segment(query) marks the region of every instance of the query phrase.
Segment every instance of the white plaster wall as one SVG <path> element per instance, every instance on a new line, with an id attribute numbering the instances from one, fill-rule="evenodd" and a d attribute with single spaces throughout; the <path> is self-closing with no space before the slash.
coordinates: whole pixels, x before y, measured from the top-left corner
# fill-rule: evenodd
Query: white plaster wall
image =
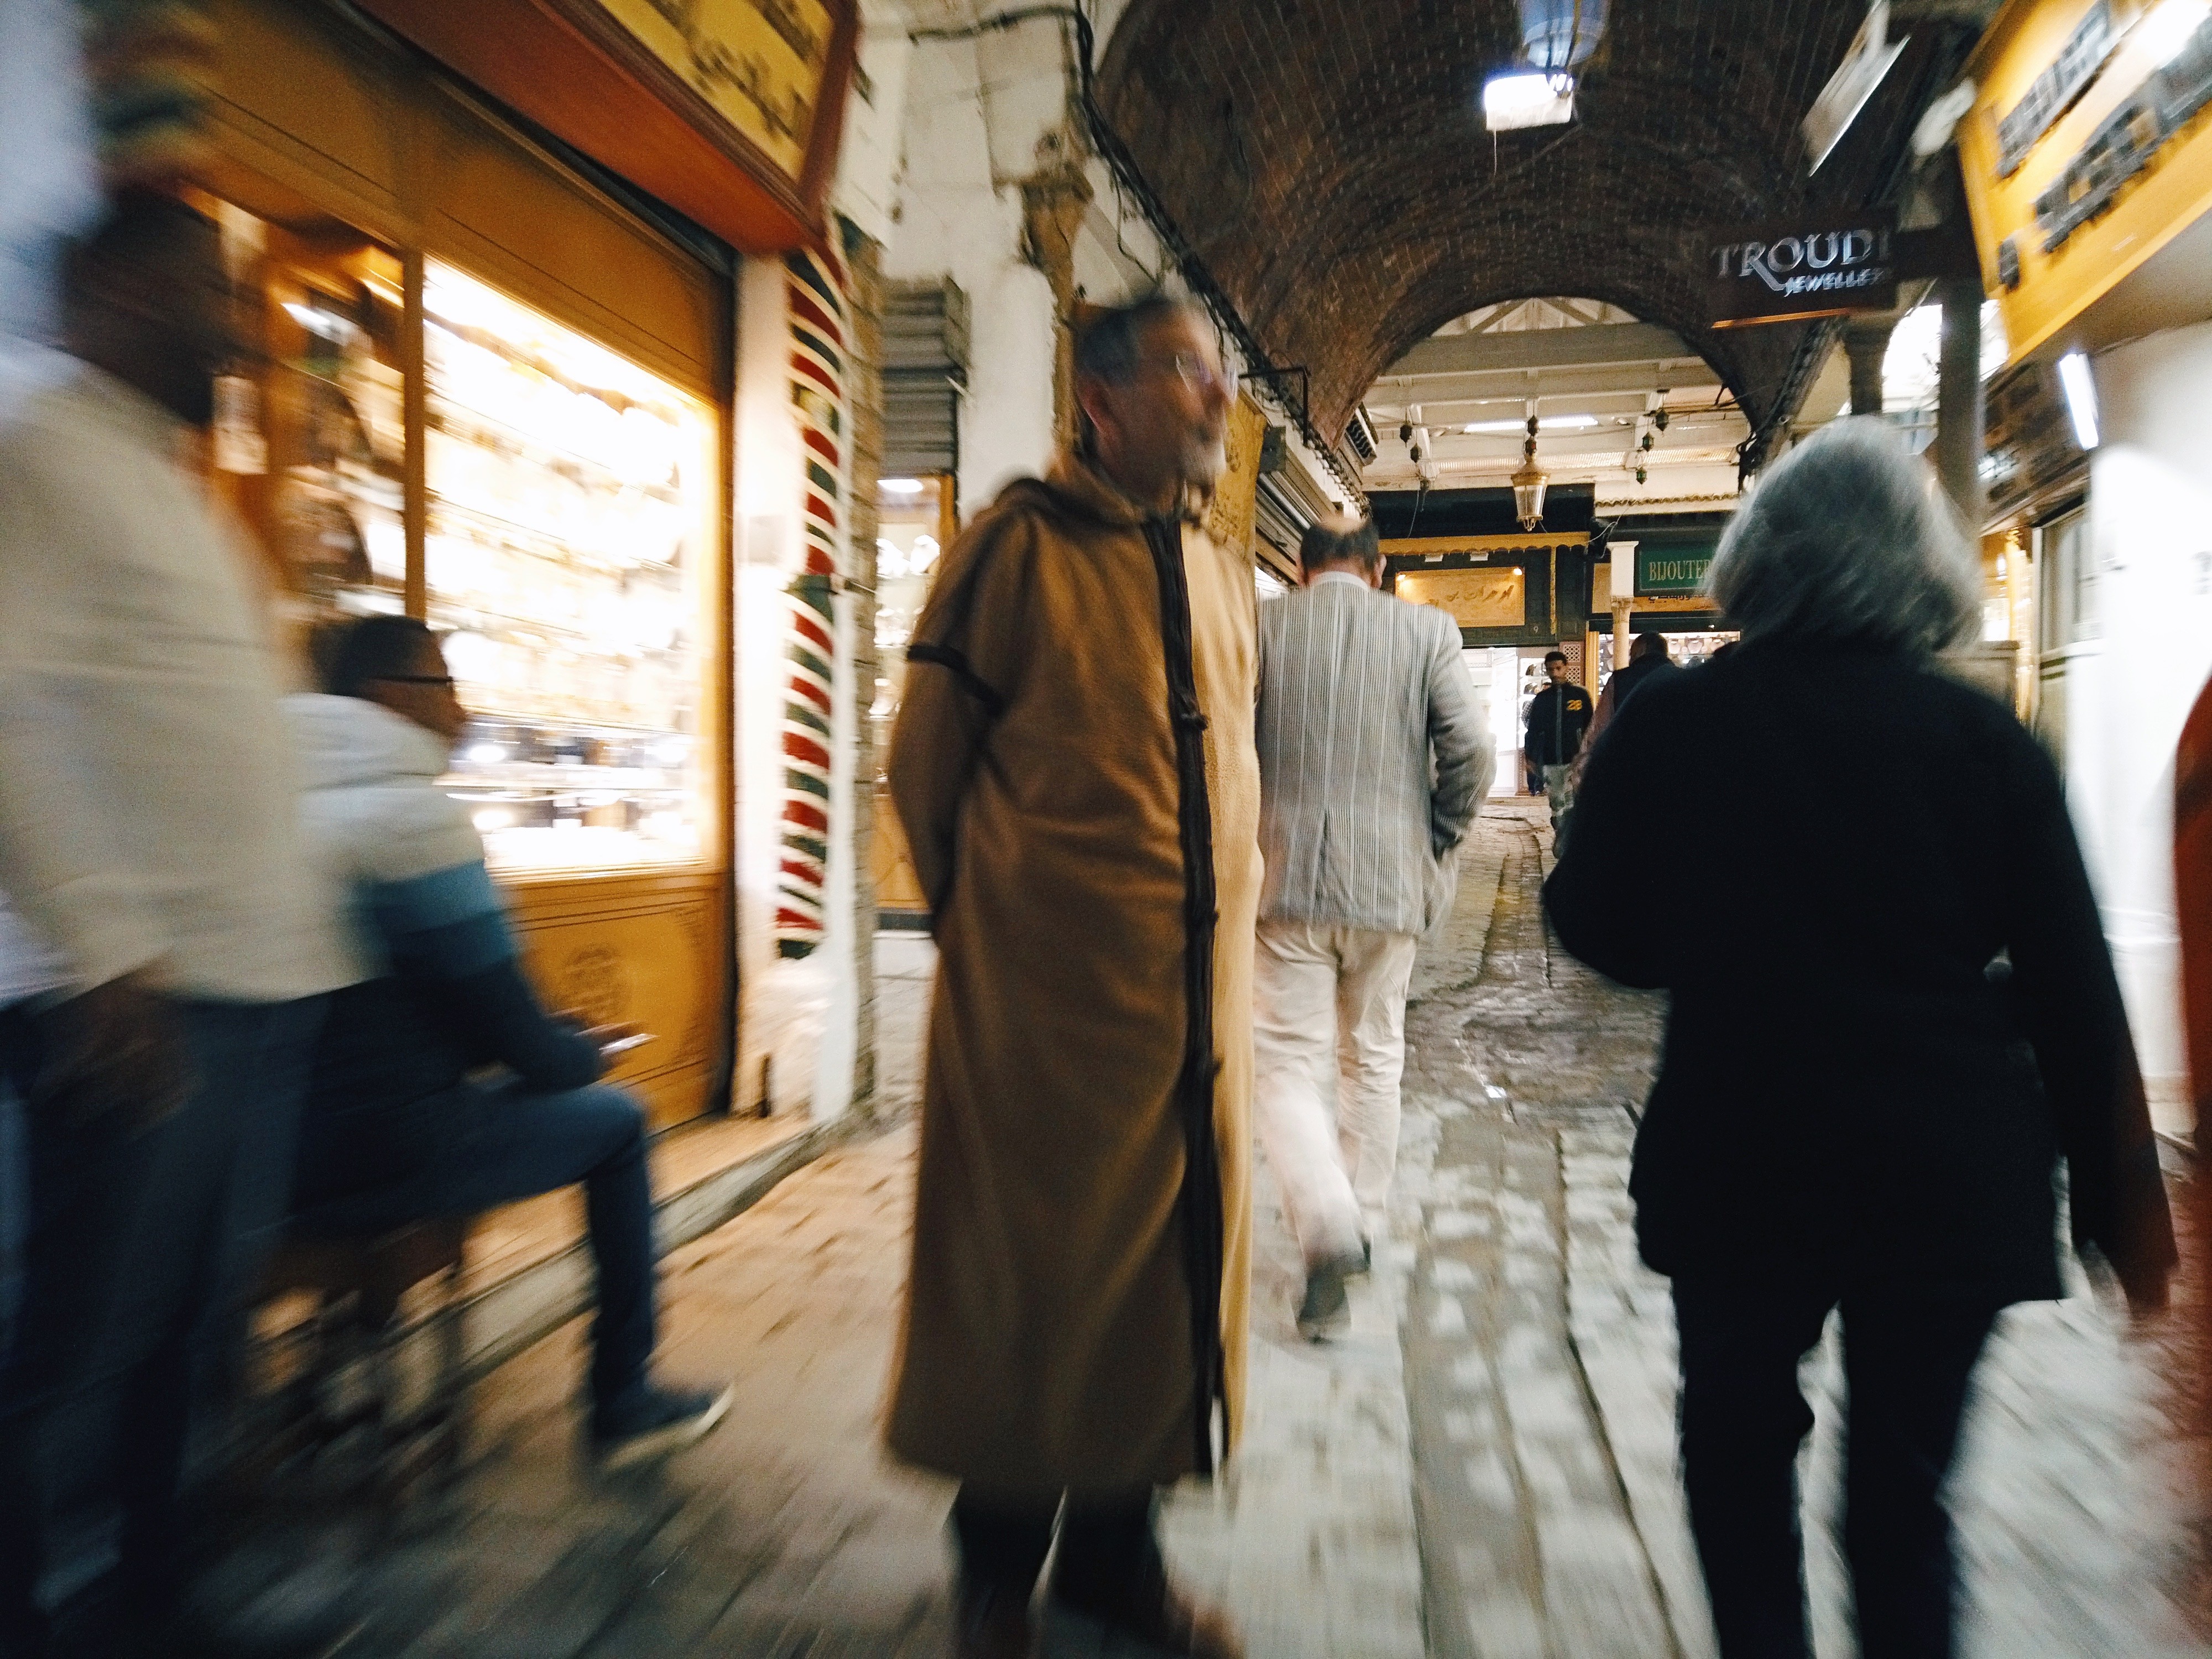
<path id="1" fill-rule="evenodd" d="M 878 0 L 863 4 L 857 64 L 869 89 L 864 97 L 858 78 L 847 101 L 843 131 L 832 193 L 832 208 L 880 244 L 891 240 L 900 162 L 908 69 L 913 50 L 901 9 Z"/>
<path id="2" fill-rule="evenodd" d="M 984 93 L 986 57 L 978 41 L 923 41 L 913 47 L 906 81 L 902 168 L 897 194 L 897 219 L 886 246 L 884 270 L 888 279 L 952 277 L 969 297 L 971 318 L 970 383 L 961 409 L 959 507 L 963 518 L 986 506 L 1010 478 L 1042 471 L 1050 458 L 1053 428 L 1054 305 L 1047 279 L 1019 258 L 1023 208 L 1019 189 L 993 173 L 994 153 L 1024 150 L 1019 134 L 991 132 L 1000 108 L 1030 119 L 1048 104 L 1018 87 Z M 1048 19 L 988 40 L 988 62 L 1016 82 L 1060 75 L 1059 28 Z M 1032 156 L 1042 129 L 1028 126 L 1026 152 Z"/>
<path id="3" fill-rule="evenodd" d="M 2186 1098 L 2172 864 L 2172 756 L 2183 723 L 2212 668 L 2212 323 L 2161 333 L 2101 355 L 2094 363 L 2105 441 L 2093 459 L 2089 511 L 2090 552 L 2098 562 L 2101 651 L 2069 664 L 2069 784 L 2147 1077 L 2157 1101 L 2169 1107 Z"/>

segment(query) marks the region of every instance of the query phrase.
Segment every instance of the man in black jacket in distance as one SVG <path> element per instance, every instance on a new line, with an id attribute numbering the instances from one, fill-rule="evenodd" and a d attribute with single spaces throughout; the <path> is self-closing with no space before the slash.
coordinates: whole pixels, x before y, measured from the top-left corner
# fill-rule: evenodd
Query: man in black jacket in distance
<path id="1" fill-rule="evenodd" d="M 1581 750 L 1593 716 L 1594 704 L 1589 691 L 1569 680 L 1567 661 L 1564 653 L 1555 649 L 1547 653 L 1543 664 L 1550 684 L 1531 701 L 1524 738 L 1523 758 L 1534 789 L 1539 781 L 1548 799 L 1556 845 L 1566 831 L 1566 822 L 1572 807 L 1571 766 Z"/>

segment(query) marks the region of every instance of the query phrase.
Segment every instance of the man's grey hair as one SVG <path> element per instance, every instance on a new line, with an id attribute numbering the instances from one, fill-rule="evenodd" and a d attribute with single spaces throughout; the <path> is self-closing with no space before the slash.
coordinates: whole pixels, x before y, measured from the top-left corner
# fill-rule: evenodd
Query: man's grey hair
<path id="1" fill-rule="evenodd" d="M 1968 635 L 1979 620 L 1983 583 L 1968 535 L 1928 465 L 1907 453 L 1897 430 L 1872 417 L 1834 422 L 1796 447 L 1765 474 L 1724 534 L 1707 577 L 1707 591 L 1748 641 L 1772 639 L 1839 644 L 1914 653 L 1934 653 Z"/>
<path id="2" fill-rule="evenodd" d="M 1382 560 L 1377 527 L 1371 520 L 1354 521 L 1348 519 L 1320 520 L 1305 528 L 1300 542 L 1301 567 L 1309 573 L 1331 563 L 1353 563 L 1371 573 Z"/>
<path id="3" fill-rule="evenodd" d="M 1078 378 L 1126 385 L 1141 365 L 1141 337 L 1151 325 L 1164 317 L 1196 310 L 1188 300 L 1156 289 L 1118 306 L 1095 309 L 1075 326 L 1073 338 L 1073 368 Z"/>

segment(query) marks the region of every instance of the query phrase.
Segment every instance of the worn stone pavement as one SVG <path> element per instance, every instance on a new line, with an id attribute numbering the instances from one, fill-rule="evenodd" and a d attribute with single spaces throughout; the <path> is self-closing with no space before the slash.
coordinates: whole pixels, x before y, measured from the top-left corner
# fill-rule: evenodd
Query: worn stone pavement
<path id="1" fill-rule="evenodd" d="M 1714 1650 L 1673 1468 L 1673 1328 L 1663 1284 L 1635 1262 L 1624 1180 L 1662 1007 L 1589 975 L 1547 940 L 1535 900 L 1549 834 L 1522 805 L 1496 803 L 1469 842 L 1455 917 L 1423 953 L 1409 1014 L 1406 1141 L 1392 1226 L 1342 1344 L 1306 1346 L 1289 1322 L 1297 1264 L 1261 1172 L 1249 1436 L 1226 1480 L 1176 1495 L 1164 1528 L 1176 1569 L 1242 1620 L 1256 1659 L 1703 1657 Z M 349 1652 L 394 1659 L 622 1659 L 641 1655 L 933 1655 L 947 1650 L 945 1485 L 890 1466 L 874 1437 L 903 1267 L 911 1139 L 903 1130 L 840 1148 L 666 1264 L 665 1370 L 683 1378 L 736 1377 L 739 1404 L 721 1431 L 655 1475 L 605 1480 L 574 1454 L 580 1322 L 507 1367 L 477 1393 L 473 1468 L 450 1504 L 400 1539 L 325 1559 L 367 1584 L 374 1620 Z M 2008 1314 L 1983 1371 L 1957 1492 L 1971 1596 L 1968 1659 L 2158 1659 L 2198 1652 L 2172 1614 L 2180 1506 L 2153 1365 L 2085 1288 L 2069 1302 Z M 886 941 L 884 1030 L 913 1048 L 930 967 L 925 940 Z M 1821 1659 L 1854 1652 L 1832 1534 L 1815 1520 L 1808 1534 Z M 1808 1508 L 1830 1513 L 1836 1484 L 1835 1364 L 1824 1354 L 1807 1366 L 1822 1419 L 1808 1462 Z M 886 1047 L 884 1089 L 909 1100 L 917 1056 Z M 1054 1655 L 1098 1654 L 1082 1631 L 1055 1630 Z"/>

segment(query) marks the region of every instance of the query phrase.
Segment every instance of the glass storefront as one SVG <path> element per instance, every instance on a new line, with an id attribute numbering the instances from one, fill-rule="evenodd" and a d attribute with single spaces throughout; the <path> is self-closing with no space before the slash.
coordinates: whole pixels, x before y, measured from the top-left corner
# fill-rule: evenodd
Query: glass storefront
<path id="1" fill-rule="evenodd" d="M 471 720 L 446 784 L 470 806 L 495 871 L 599 871 L 691 863 L 711 855 L 702 718 L 717 524 L 714 410 L 700 399 L 450 264 L 429 260 L 423 276 L 424 530 L 420 587 Z M 210 460 L 276 564 L 283 611 L 302 628 L 349 615 L 403 612 L 411 587 L 407 534 L 404 264 L 396 251 L 333 221 L 283 226 L 215 202 L 232 274 L 259 335 L 261 358 L 222 380 Z"/>
<path id="2" fill-rule="evenodd" d="M 712 411 L 665 381 L 450 266 L 432 261 L 424 280 L 428 619 L 446 635 L 446 656 L 474 719 L 457 750 L 449 788 L 471 803 L 495 868 L 603 868 L 695 860 L 704 852 L 700 714 L 703 604 L 702 574 L 714 532 Z"/>

